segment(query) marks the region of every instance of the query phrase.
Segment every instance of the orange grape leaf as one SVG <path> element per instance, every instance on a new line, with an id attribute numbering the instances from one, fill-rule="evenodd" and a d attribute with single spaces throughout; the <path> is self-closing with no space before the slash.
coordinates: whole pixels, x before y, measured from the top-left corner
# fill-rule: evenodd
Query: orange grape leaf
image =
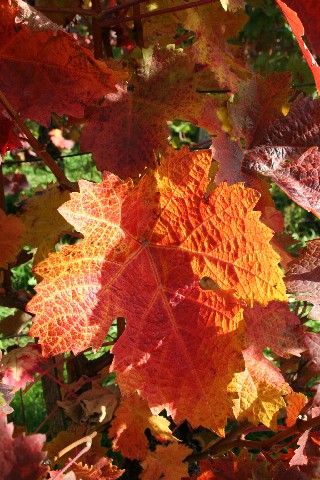
<path id="1" fill-rule="evenodd" d="M 47 453 L 47 458 L 53 459 L 59 452 L 78 440 L 86 436 L 87 425 L 82 425 L 73 430 L 69 429 L 68 430 L 59 432 L 58 435 L 49 442 L 44 445 L 44 449 Z M 107 448 L 101 446 L 102 434 L 98 433 L 92 440 L 92 445 L 89 451 L 83 457 L 86 463 L 95 464 L 101 457 L 105 457 L 107 452 Z M 61 467 L 66 463 L 67 459 L 70 455 L 70 451 L 65 454 L 54 462 Z M 71 451 L 76 455 L 83 448 L 84 444 L 81 444 Z"/>
<path id="2" fill-rule="evenodd" d="M 147 458 L 143 461 L 141 463 L 143 470 L 140 476 L 141 480 L 152 480 L 159 479 L 168 480 L 179 479 L 183 476 L 186 476 L 188 472 L 188 465 L 182 461 L 193 452 L 192 450 L 186 446 L 175 442 L 166 446 L 157 446 L 156 450 L 152 452 L 149 450 Z"/>
<path id="3" fill-rule="evenodd" d="M 24 224 L 26 228 L 26 233 L 24 237 L 24 244 L 38 249 L 34 259 L 34 265 L 48 256 L 49 252 L 54 252 L 56 243 L 61 235 L 72 230 L 71 226 L 58 211 L 58 208 L 70 198 L 70 192 L 61 188 L 58 184 L 51 184 L 45 189 L 38 187 L 35 191 L 33 196 L 20 201 L 19 206 L 19 213 L 18 217 Z"/>
<path id="4" fill-rule="evenodd" d="M 287 412 L 286 423 L 287 427 L 291 427 L 292 426 L 296 423 L 298 415 L 306 403 L 307 403 L 308 399 L 305 395 L 301 393 L 293 392 L 293 393 L 286 396 L 285 399 L 287 403 L 287 407 L 286 408 Z"/>
<path id="5" fill-rule="evenodd" d="M 0 439 L 1 449 L 0 456 L 1 474 L 2 480 L 10 480 L 14 479 L 33 480 L 37 479 L 46 474 L 49 469 L 41 464 L 45 457 L 45 453 L 41 451 L 45 440 L 45 435 L 41 434 L 37 434 L 25 436 L 24 434 L 13 437 L 14 428 L 12 423 L 7 424 L 6 415 L 0 410 Z"/>
<path id="6" fill-rule="evenodd" d="M 244 12 L 240 11 L 233 13 L 225 11 L 219 2 L 213 2 L 208 5 L 204 5 L 187 10 L 187 16 L 183 27 L 196 33 L 196 38 L 190 47 L 190 51 L 196 64 L 206 64 L 215 75 L 220 87 L 230 88 L 231 90 L 236 91 L 240 79 L 248 78 L 250 74 L 241 58 L 239 58 L 239 47 L 232 46 L 226 40 L 236 37 L 243 27 L 246 22 L 248 17 Z"/>
<path id="7" fill-rule="evenodd" d="M 145 430 L 149 428 L 152 434 L 158 441 L 165 442 L 175 440 L 169 427 L 170 422 L 162 416 L 157 416 L 152 414 L 146 401 L 140 398 L 136 393 L 122 399 L 120 404 L 116 411 L 115 416 L 108 433 L 109 437 L 113 439 L 112 445 L 114 451 L 121 450 L 123 456 L 132 459 L 142 460 L 146 458 L 148 449 L 148 440 L 145 434 Z"/>
<path id="8" fill-rule="evenodd" d="M 81 463 L 76 463 L 71 466 L 71 470 L 74 474 L 74 480 L 115 480 L 122 476 L 125 470 L 119 470 L 116 466 L 112 464 L 112 459 L 108 458 L 102 458 L 93 465 L 88 465 Z M 67 475 L 60 478 L 67 480 Z M 52 474 L 57 475 L 59 471 L 56 471 Z M 54 476 L 50 478 L 55 478 Z"/>
<path id="9" fill-rule="evenodd" d="M 311 11 L 315 9 L 316 13 L 313 21 L 319 21 L 319 13 L 315 1 L 312 7 L 310 0 L 305 0 L 299 1 L 300 6 L 298 7 L 299 17 L 296 11 L 289 7 L 291 6 L 296 7 L 297 3 L 291 0 L 281 1 L 283 0 L 276 0 L 283 12 L 289 24 L 302 52 L 309 67 L 313 74 L 318 92 L 320 92 L 320 66 L 318 65 L 316 60 L 305 43 L 303 38 L 305 33 L 304 25 L 301 23 L 301 17 L 308 27 L 308 37 L 312 42 L 313 48 L 317 43 L 319 46 L 319 34 L 317 34 L 318 28 L 316 25 L 315 36 L 310 36 L 310 32 L 312 29 L 309 23 L 309 18 L 312 17 Z M 314 53 L 319 53 L 319 49 L 318 45 Z M 302 11 L 305 13 L 301 15 Z"/>
<path id="10" fill-rule="evenodd" d="M 87 109 L 85 124 L 81 140 L 81 147 L 83 151 L 91 151 L 97 164 L 97 168 L 102 171 L 109 170 L 123 178 L 134 177 L 143 172 L 146 166 L 155 167 L 157 160 L 158 151 L 164 151 L 168 143 L 167 121 L 177 118 L 195 123 L 201 123 L 199 116 L 206 101 L 206 96 L 196 92 L 196 86 L 194 64 L 187 55 L 180 49 L 171 48 L 163 49 L 145 50 L 138 75 L 128 82 L 128 86 L 118 86 L 118 93 L 107 95 L 106 100 L 102 106 Z"/>
<path id="11" fill-rule="evenodd" d="M 25 118 L 31 118 L 44 125 L 48 124 L 53 111 L 60 116 L 66 113 L 75 117 L 83 117 L 84 111 L 84 106 L 92 104 L 115 89 L 114 85 L 124 77 L 123 73 L 113 71 L 106 66 L 104 62 L 95 60 L 91 52 L 78 44 L 71 34 L 64 31 L 26 3 L 21 0 L 12 3 L 7 0 L 0 3 L 0 65 L 2 76 L 1 88 L 15 108 Z"/>
<path id="12" fill-rule="evenodd" d="M 145 18 L 142 19 L 144 38 L 144 44 L 146 47 L 150 45 L 158 44 L 161 46 L 166 46 L 177 42 L 176 36 L 179 24 L 181 25 L 184 23 L 186 15 L 186 10 L 181 10 Z M 161 1 L 148 0 L 142 3 L 140 8 L 142 13 L 147 13 L 152 11 L 165 9 L 177 6 L 176 0 L 161 0 Z"/>
<path id="13" fill-rule="evenodd" d="M 1 370 L 3 375 L 2 382 L 7 385 L 12 386 L 14 392 L 25 387 L 27 382 L 33 382 L 34 375 L 40 371 L 45 367 L 46 361 L 41 354 L 41 348 L 36 344 L 29 344 L 24 347 L 17 347 L 13 349 L 2 358 L 2 366 Z"/>
<path id="14" fill-rule="evenodd" d="M 16 257 L 23 245 L 23 239 L 25 232 L 25 227 L 21 220 L 14 215 L 10 215 L 6 216 L 4 212 L 0 208 L 0 268 L 7 268 L 9 263 L 14 261 Z"/>
<path id="15" fill-rule="evenodd" d="M 176 152 L 170 150 L 157 170 L 145 175 L 135 188 L 131 181 L 122 182 L 112 174 L 106 174 L 102 183 L 95 185 L 85 181 L 79 182 L 80 192 L 71 194 L 71 200 L 58 210 L 85 236 L 79 245 L 67 246 L 58 254 L 52 254 L 35 269 L 44 279 L 36 288 L 38 293 L 28 304 L 29 311 L 36 314 L 29 334 L 39 338 L 45 356 L 71 350 L 77 353 L 92 345 L 96 349 L 100 347 L 114 318 L 123 315 L 127 320 L 127 327 L 114 348 L 115 359 L 114 367 L 121 390 L 128 394 L 135 390 L 146 398 L 154 414 L 166 407 L 176 420 L 187 417 L 194 426 L 202 424 L 221 432 L 225 423 L 227 386 L 235 372 L 243 370 L 241 352 L 243 344 L 241 299 L 251 305 L 256 300 L 266 305 L 271 299 L 286 300 L 281 270 L 277 266 L 279 258 L 270 245 L 271 231 L 259 221 L 260 213 L 253 210 L 258 198 L 258 193 L 239 184 L 228 187 L 223 183 L 209 197 L 205 197 L 210 160 L 207 152 L 190 152 L 185 149 Z M 198 282 L 205 276 L 210 277 L 221 290 L 202 290 Z M 225 363 L 221 363 L 221 351 L 225 353 Z"/>
<path id="16" fill-rule="evenodd" d="M 239 397 L 233 400 L 233 412 L 238 421 L 247 419 L 255 425 L 257 425 L 261 422 L 272 430 L 277 430 L 277 418 L 280 408 L 286 407 L 283 396 L 291 392 L 290 386 L 286 383 L 279 370 L 258 351 L 254 347 L 250 347 L 243 351 L 246 368 L 244 372 L 236 373 L 229 389 L 231 393 L 235 393 Z"/>

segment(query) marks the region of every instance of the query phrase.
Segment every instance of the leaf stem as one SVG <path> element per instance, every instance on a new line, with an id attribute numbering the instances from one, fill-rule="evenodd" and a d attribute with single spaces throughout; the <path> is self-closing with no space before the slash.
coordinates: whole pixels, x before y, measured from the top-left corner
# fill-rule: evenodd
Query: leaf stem
<path id="1" fill-rule="evenodd" d="M 0 101 L 7 111 L 11 117 L 16 123 L 20 129 L 26 137 L 29 143 L 37 154 L 48 167 L 51 171 L 56 177 L 60 184 L 61 184 L 70 190 L 74 190 L 73 186 L 59 167 L 54 160 L 46 150 L 45 147 L 38 142 L 20 116 L 20 115 L 14 108 L 1 90 L 0 91 Z"/>
<path id="2" fill-rule="evenodd" d="M 85 441 L 86 441 L 85 447 L 71 460 L 68 463 L 54 478 L 53 476 L 53 480 L 58 480 L 58 479 L 63 477 L 64 472 L 69 469 L 71 465 L 77 461 L 80 457 L 88 451 L 89 451 L 92 445 L 92 439 L 97 433 L 98 432 L 93 432 L 92 434 L 82 439 L 82 444 L 84 440 Z M 75 448 L 75 447 L 78 442 L 74 442 L 74 444 L 71 444 L 69 449 Z"/>

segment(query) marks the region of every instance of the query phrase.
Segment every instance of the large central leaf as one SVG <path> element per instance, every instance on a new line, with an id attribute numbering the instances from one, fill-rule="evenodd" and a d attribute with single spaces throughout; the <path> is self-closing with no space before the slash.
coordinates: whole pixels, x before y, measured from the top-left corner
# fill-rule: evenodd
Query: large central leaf
<path id="1" fill-rule="evenodd" d="M 139 390 L 155 410 L 166 407 L 177 420 L 188 417 L 194 425 L 203 424 L 221 433 L 227 413 L 226 391 L 234 373 L 243 370 L 242 350 L 243 342 L 241 298 L 250 306 L 254 300 L 266 305 L 271 299 L 286 299 L 277 255 L 270 246 L 271 231 L 259 221 L 260 212 L 252 211 L 258 199 L 258 193 L 239 184 L 227 187 L 224 183 L 206 199 L 205 194 L 210 159 L 207 153 L 190 153 L 184 150 L 165 158 L 157 171 L 144 176 L 136 187 L 131 181 L 123 183 L 112 174 L 107 174 L 101 184 L 95 185 L 85 181 L 80 181 L 80 193 L 73 193 L 71 200 L 59 209 L 66 219 L 84 234 L 84 240 L 78 245 L 65 247 L 59 254 L 53 254 L 35 269 L 44 279 L 37 288 L 38 293 L 29 304 L 29 310 L 37 314 L 31 330 L 32 335 L 39 337 L 45 356 L 71 350 L 77 353 L 89 347 L 99 348 L 114 318 L 123 315 L 127 320 L 127 329 L 114 349 L 118 381 L 123 391 Z M 217 286 L 216 291 L 202 290 L 198 283 L 203 276 L 211 278 Z M 217 411 L 215 405 L 218 401 L 222 407 Z M 225 360 L 221 362 L 222 352 Z"/>

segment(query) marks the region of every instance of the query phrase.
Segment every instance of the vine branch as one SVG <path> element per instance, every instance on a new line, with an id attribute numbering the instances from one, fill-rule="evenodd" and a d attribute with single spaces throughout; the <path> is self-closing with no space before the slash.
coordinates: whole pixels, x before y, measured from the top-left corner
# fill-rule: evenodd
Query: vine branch
<path id="1" fill-rule="evenodd" d="M 38 142 L 20 116 L 20 115 L 14 108 L 1 90 L 0 91 L 0 101 L 16 124 L 26 137 L 29 143 L 37 154 L 48 167 L 51 171 L 56 177 L 60 184 L 61 184 L 70 190 L 74 190 L 74 187 L 71 182 L 70 182 L 51 156 L 46 150 L 45 147 Z"/>
<path id="2" fill-rule="evenodd" d="M 185 460 L 185 462 L 194 462 L 223 454 L 234 448 L 241 448 L 245 447 L 248 449 L 254 449 L 262 451 L 265 450 L 269 450 L 274 446 L 290 437 L 296 436 L 298 433 L 300 435 L 306 431 L 316 426 L 320 425 L 320 416 L 304 421 L 298 419 L 295 425 L 281 431 L 275 435 L 262 441 L 252 441 L 244 439 L 242 437 L 231 441 L 229 436 L 204 451 L 188 456 Z"/>

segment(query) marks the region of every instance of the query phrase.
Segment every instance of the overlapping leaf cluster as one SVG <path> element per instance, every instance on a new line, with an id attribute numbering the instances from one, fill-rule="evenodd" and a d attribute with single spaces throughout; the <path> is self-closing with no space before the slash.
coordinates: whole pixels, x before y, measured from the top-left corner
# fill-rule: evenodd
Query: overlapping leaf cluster
<path id="1" fill-rule="evenodd" d="M 28 118 L 48 127 L 52 112 L 83 125 L 79 148 L 91 152 L 103 177 L 100 184 L 80 179 L 77 185 L 68 182 L 37 189 L 32 198 L 21 198 L 16 217 L 0 210 L 0 265 L 3 271 L 0 304 L 25 309 L 34 316 L 28 334 L 38 342 L 10 351 L 2 360 L 0 403 L 5 443 L 13 461 L 4 463 L 5 480 L 26 465 L 22 478 L 87 478 L 108 480 L 131 474 L 126 465 L 114 464 L 91 430 L 106 430 L 114 448 L 128 461 L 140 461 L 138 479 L 175 479 L 188 478 L 188 464 L 218 453 L 222 458 L 200 462 L 195 478 L 248 478 L 252 475 L 267 479 L 308 478 L 319 470 L 319 392 L 309 401 L 300 391 L 319 371 L 319 336 L 302 326 L 300 317 L 289 308 L 287 292 L 313 304 L 311 318 L 318 319 L 319 239 L 312 240 L 301 257 L 291 261 L 281 213 L 277 211 L 269 191 L 270 179 L 303 208 L 320 216 L 319 184 L 320 100 L 293 94 L 290 72 L 273 73 L 265 78 L 252 73 L 245 60 L 245 51 L 227 40 L 235 38 L 247 19 L 242 0 L 206 1 L 191 5 L 169 0 L 123 9 L 124 32 L 132 37 L 132 51 L 120 63 L 98 60 L 70 34 L 21 0 L 3 0 L 0 4 L 0 153 L 19 147 L 19 127 L 29 141 L 31 133 L 21 124 Z M 67 361 L 85 362 L 84 350 L 100 351 L 116 318 L 125 318 L 126 326 L 92 377 L 83 370 L 71 386 L 58 379 L 64 398 L 58 403 L 70 418 L 68 431 L 46 444 L 51 458 L 61 470 L 60 456 L 69 445 L 85 443 L 82 458 L 69 464 L 69 474 L 43 466 L 43 436 L 12 437 L 12 427 L 5 422 L 12 393 L 34 381 L 33 374 L 52 375 L 47 357 L 66 356 Z M 319 67 L 302 40 L 303 27 L 315 55 L 318 39 L 309 23 L 313 2 L 277 1 L 293 30 L 319 87 Z M 168 144 L 168 124 L 177 117 L 207 129 L 212 138 L 211 149 L 175 150 Z M 22 246 L 34 249 L 34 273 L 39 281 L 32 299 L 28 292 L 14 292 L 10 284 L 10 267 L 23 262 Z M 257 428 L 276 431 L 284 411 L 287 417 L 285 431 L 274 435 L 274 445 L 291 436 L 300 446 L 286 454 L 280 445 L 276 461 L 269 462 L 270 439 L 254 442 L 241 438 Z M 179 438 L 179 428 L 186 420 L 192 436 L 209 430 L 214 441 L 205 444 L 200 455 Z M 104 28 L 120 22 L 117 6 L 98 18 Z M 199 91 L 209 89 L 228 89 L 230 96 L 213 98 Z M 75 242 L 55 248 L 60 238 L 67 232 Z M 259 458 L 251 457 L 246 448 L 264 451 Z M 240 456 L 220 454 L 241 446 Z M 307 416 L 305 428 L 296 420 L 299 414 Z M 298 371 L 304 371 L 304 385 L 297 383 Z M 90 378 L 91 390 L 78 392 Z M 230 432 L 229 419 L 239 428 Z"/>

